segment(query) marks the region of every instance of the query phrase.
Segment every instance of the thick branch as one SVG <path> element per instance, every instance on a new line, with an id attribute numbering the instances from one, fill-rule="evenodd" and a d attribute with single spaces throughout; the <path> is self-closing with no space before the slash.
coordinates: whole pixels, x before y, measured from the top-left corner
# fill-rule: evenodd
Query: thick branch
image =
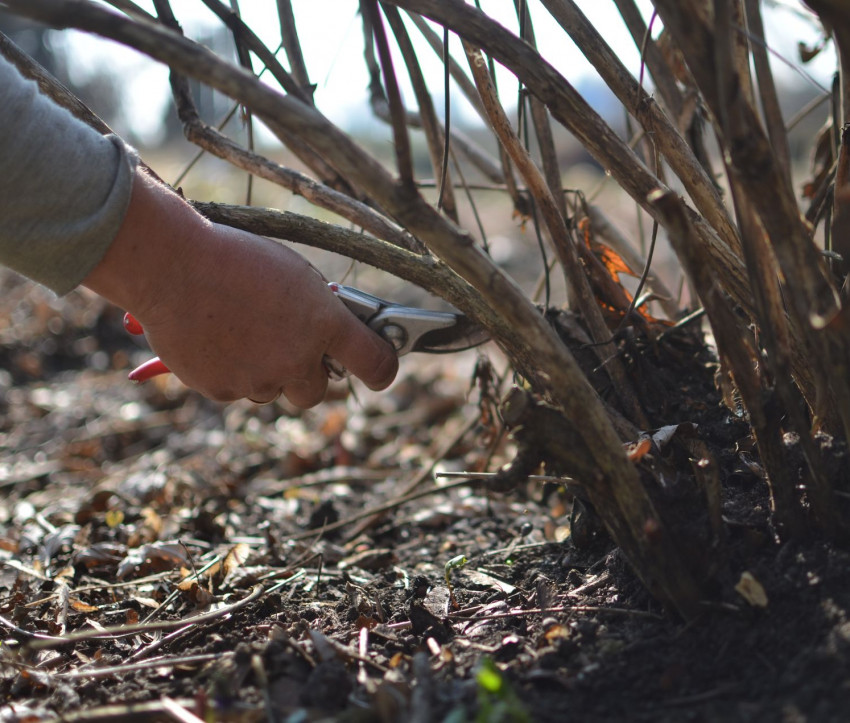
<path id="1" fill-rule="evenodd" d="M 4 34 L 0 32 L 0 54 L 16 67 L 23 76 L 36 82 L 41 92 L 52 99 L 56 104 L 66 109 L 74 116 L 104 135 L 113 133 L 112 129 L 105 123 L 69 90 L 52 75 L 20 49 Z"/>
<path id="2" fill-rule="evenodd" d="M 743 187 L 757 210 L 772 241 L 783 272 L 794 290 L 790 298 L 800 318 L 808 321 L 813 314 L 830 319 L 836 310 L 836 294 L 827 284 L 822 262 L 800 215 L 792 189 L 779 171 L 758 118 L 740 93 L 742 80 L 730 80 L 723 85 L 730 95 L 721 98 L 719 91 L 712 29 L 693 10 L 694 2 L 678 0 L 656 0 L 655 4 L 667 28 L 671 31 L 688 62 L 689 67 L 716 118 L 727 118 L 729 136 L 722 139 L 731 155 L 734 169 L 741 177 Z"/>
<path id="3" fill-rule="evenodd" d="M 795 485 L 782 451 L 781 432 L 778 419 L 767 413 L 762 380 L 754 364 L 756 354 L 751 341 L 746 338 L 733 310 L 720 292 L 706 258 L 695 240 L 694 231 L 684 212 L 684 205 L 675 194 L 658 192 L 650 198 L 667 218 L 672 231 L 670 238 L 683 265 L 703 302 L 716 338 L 720 355 L 727 360 L 750 417 L 750 421 L 759 446 L 759 450 L 771 475 L 771 488 L 778 522 L 794 535 L 801 531 L 801 518 L 793 499 Z"/>
<path id="4" fill-rule="evenodd" d="M 714 116 L 723 120 L 723 136 L 721 140 L 731 160 L 731 167 L 748 201 L 756 211 L 769 239 L 786 282 L 784 298 L 792 319 L 800 333 L 811 365 L 816 369 L 815 376 L 820 398 L 830 405 L 840 418 L 845 434 L 850 434 L 850 339 L 844 330 L 826 326 L 839 310 L 839 300 L 822 258 L 800 213 L 793 191 L 776 162 L 770 145 L 753 107 L 742 93 L 742 81 L 732 65 L 718 69 L 715 60 L 717 55 L 715 35 L 707 21 L 695 14 L 698 4 L 692 0 L 654 0 L 659 13 L 683 52 Z M 721 70 L 722 82 L 718 83 L 718 70 Z M 726 27 L 723 32 L 728 35 L 733 29 Z"/>
<path id="5" fill-rule="evenodd" d="M 298 171 L 282 166 L 244 148 L 208 125 L 198 119 L 185 125 L 186 136 L 193 143 L 239 168 L 287 189 L 319 207 L 333 212 L 381 239 L 418 254 L 427 252 L 420 242 L 394 223 L 363 203 L 320 183 Z"/>
<path id="6" fill-rule="evenodd" d="M 193 201 L 192 205 L 211 221 L 238 228 L 260 235 L 301 244 L 336 253 L 380 269 L 412 283 L 455 305 L 475 306 L 477 319 L 493 314 L 491 308 L 469 285 L 441 261 L 430 255 L 424 256 L 346 228 L 295 213 L 245 206 Z"/>
<path id="7" fill-rule="evenodd" d="M 365 189 L 471 285 L 492 308 L 493 315 L 481 319 L 469 298 L 459 299 L 455 305 L 481 323 L 509 355 L 517 368 L 541 391 L 545 391 L 570 419 L 580 420 L 580 434 L 599 473 L 592 482 L 595 500 L 604 505 L 605 523 L 647 586 L 661 599 L 690 619 L 698 612 L 700 592 L 694 574 L 660 523 L 657 511 L 639 481 L 637 472 L 625 456 L 617 435 L 597 395 L 556 333 L 520 289 L 477 247 L 471 235 L 457 228 L 420 196 L 396 184 L 385 169 L 311 107 L 279 93 L 258 81 L 254 76 L 229 65 L 210 52 L 165 29 L 125 19 L 88 2 L 77 0 L 7 0 L 7 5 L 20 14 L 60 27 L 76 27 L 93 31 L 128 44 L 172 66 L 175 70 L 197 78 L 251 107 L 258 116 L 305 140 L 315 151 L 327 157 L 358 188 Z"/>

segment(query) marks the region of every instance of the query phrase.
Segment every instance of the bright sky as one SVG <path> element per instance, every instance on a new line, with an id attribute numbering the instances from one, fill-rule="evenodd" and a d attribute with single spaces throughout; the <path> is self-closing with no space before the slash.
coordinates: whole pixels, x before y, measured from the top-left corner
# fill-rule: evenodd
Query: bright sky
<path id="1" fill-rule="evenodd" d="M 307 67 L 316 85 L 316 105 L 336 123 L 348 128 L 369 112 L 366 104 L 368 79 L 362 59 L 363 38 L 355 0 L 293 0 L 293 7 Z M 65 33 L 60 42 L 66 43 L 73 62 L 69 71 L 81 79 L 108 64 L 117 73 L 132 80 L 125 90 L 124 99 L 128 123 L 143 140 L 156 143 L 161 118 L 170 102 L 166 68 L 126 48 L 79 33 Z M 798 0 L 774 0 L 766 10 L 765 19 L 769 44 L 778 54 L 798 64 L 797 42 L 817 43 L 820 28 Z M 548 15 L 537 0 L 529 0 L 538 43 L 546 58 L 574 85 L 581 86 L 594 76 L 594 72 L 568 37 Z M 578 4 L 637 76 L 639 55 L 611 0 L 578 0 Z M 280 43 L 275 0 L 242 0 L 239 4 L 243 18 L 272 50 Z M 172 0 L 172 7 L 189 37 L 219 21 L 199 0 Z M 517 28 L 513 0 L 481 0 L 483 9 L 508 28 Z M 424 48 L 419 57 L 435 97 L 441 95 L 442 65 L 429 48 Z M 831 49 L 806 67 L 806 72 L 827 84 L 836 65 Z M 774 61 L 775 70 L 780 79 L 789 78 L 795 73 L 782 63 Z M 500 88 L 510 89 L 515 82 L 507 73 L 499 79 Z M 455 37 L 451 44 L 456 58 L 462 59 L 459 41 Z M 647 18 L 651 10 L 649 0 L 637 0 Z M 152 1 L 137 0 L 139 5 L 152 12 Z M 402 87 L 407 103 L 412 103 L 412 92 Z M 418 31 L 411 27 L 411 37 L 418 38 Z M 462 103 L 458 103 L 457 112 L 463 113 Z M 279 55 L 285 65 L 285 53 Z"/>

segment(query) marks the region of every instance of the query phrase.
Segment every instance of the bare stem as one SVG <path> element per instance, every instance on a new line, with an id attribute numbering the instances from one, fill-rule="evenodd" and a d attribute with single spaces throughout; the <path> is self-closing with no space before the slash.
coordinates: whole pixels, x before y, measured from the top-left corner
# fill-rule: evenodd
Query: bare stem
<path id="1" fill-rule="evenodd" d="M 595 344 L 594 348 L 602 362 L 608 361 L 606 368 L 629 417 L 637 424 L 645 428 L 647 424 L 618 356 L 617 349 L 611 342 L 611 333 L 604 321 L 600 308 L 594 296 L 561 212 L 546 181 L 517 137 L 495 94 L 491 78 L 481 51 L 465 42 L 464 46 L 468 57 L 471 71 L 492 127 L 518 169 L 540 209 L 567 279 L 568 284 L 576 299 L 578 307 L 589 328 Z"/>
<path id="2" fill-rule="evenodd" d="M 313 89 L 304 60 L 300 42 L 298 36 L 293 12 L 290 0 L 277 0 L 278 13 L 280 22 L 282 43 L 288 58 L 292 76 L 301 89 L 303 94 L 312 101 Z"/>

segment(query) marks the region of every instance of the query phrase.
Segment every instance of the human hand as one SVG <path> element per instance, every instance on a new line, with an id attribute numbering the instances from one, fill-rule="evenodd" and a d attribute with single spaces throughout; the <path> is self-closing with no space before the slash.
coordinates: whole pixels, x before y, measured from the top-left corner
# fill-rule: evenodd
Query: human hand
<path id="1" fill-rule="evenodd" d="M 398 360 L 390 345 L 360 322 L 328 288 L 321 276 L 297 252 L 270 240 L 204 220 L 181 199 L 140 171 L 135 179 L 133 196 L 124 224 L 103 260 L 84 281 L 85 285 L 128 310 L 142 323 L 150 344 L 166 365 L 187 385 L 216 400 L 225 401 L 246 397 L 258 402 L 267 402 L 282 394 L 298 407 L 312 407 L 324 398 L 328 379 L 322 359 L 327 354 L 373 389 L 384 389 L 396 375 Z"/>

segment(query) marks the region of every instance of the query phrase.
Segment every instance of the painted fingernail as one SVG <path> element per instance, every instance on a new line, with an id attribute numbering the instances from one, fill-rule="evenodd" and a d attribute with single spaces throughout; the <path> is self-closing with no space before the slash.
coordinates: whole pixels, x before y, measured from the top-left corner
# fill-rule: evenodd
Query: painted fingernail
<path id="1" fill-rule="evenodd" d="M 126 331 L 133 335 L 142 335 L 144 332 L 142 325 L 128 312 L 126 312 L 123 319 L 123 324 Z"/>
<path id="2" fill-rule="evenodd" d="M 130 372 L 128 378 L 132 381 L 140 384 L 158 375 L 170 373 L 168 367 L 157 357 L 149 360 Z"/>

